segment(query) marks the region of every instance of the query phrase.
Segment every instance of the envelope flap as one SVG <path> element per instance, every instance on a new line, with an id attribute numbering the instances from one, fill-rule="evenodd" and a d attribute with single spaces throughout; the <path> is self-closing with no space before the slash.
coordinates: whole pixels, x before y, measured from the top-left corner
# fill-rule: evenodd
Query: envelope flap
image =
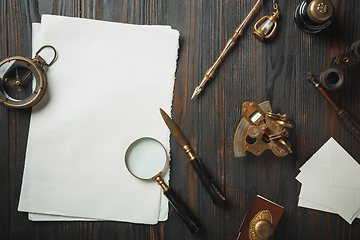
<path id="1" fill-rule="evenodd" d="M 360 189 L 360 166 L 356 160 L 348 153 L 346 151 L 341 145 L 332 138 L 330 138 L 325 144 L 327 148 L 328 154 L 328 158 L 330 177 L 330 183 L 332 187 L 337 187 L 355 189 Z"/>

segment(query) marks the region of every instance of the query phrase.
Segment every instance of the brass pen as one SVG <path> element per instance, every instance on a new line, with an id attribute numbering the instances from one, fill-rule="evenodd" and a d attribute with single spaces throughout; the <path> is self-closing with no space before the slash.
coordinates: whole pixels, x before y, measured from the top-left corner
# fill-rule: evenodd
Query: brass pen
<path id="1" fill-rule="evenodd" d="M 199 86 L 196 87 L 193 94 L 191 98 L 192 99 L 201 93 L 206 83 L 214 74 L 216 69 L 219 65 L 222 60 L 224 59 L 226 54 L 231 48 L 235 43 L 237 39 L 242 33 L 246 25 L 260 4 L 262 0 L 258 0 L 254 6 L 243 21 L 238 27 L 235 31 L 234 35 L 229 39 L 220 55 L 213 65 L 207 70 L 204 77 Z"/>
<path id="2" fill-rule="evenodd" d="M 161 115 L 173 136 L 178 143 L 184 150 L 187 154 L 190 160 L 190 163 L 195 170 L 200 179 L 200 180 L 204 187 L 211 197 L 215 205 L 219 204 L 226 199 L 225 198 L 216 187 L 212 178 L 207 172 L 201 163 L 200 159 L 198 158 L 192 150 L 188 142 L 185 138 L 181 131 L 171 118 L 160 108 Z"/>

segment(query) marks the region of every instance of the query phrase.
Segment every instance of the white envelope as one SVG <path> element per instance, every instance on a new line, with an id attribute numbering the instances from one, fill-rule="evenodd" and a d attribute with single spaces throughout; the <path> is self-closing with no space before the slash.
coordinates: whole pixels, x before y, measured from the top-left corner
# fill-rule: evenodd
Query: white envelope
<path id="1" fill-rule="evenodd" d="M 298 205 L 300 207 L 302 207 L 315 210 L 331 213 L 337 214 L 336 213 L 336 212 L 331 209 L 332 208 L 326 207 L 325 207 L 321 205 L 305 199 L 301 198 L 299 198 Z"/>
<path id="2" fill-rule="evenodd" d="M 299 196 L 298 206 L 315 210 L 327 212 L 332 213 L 337 213 L 333 210 L 328 206 L 317 196 L 309 190 L 306 186 L 302 185 L 301 188 Z M 359 218 L 360 218 L 360 214 L 356 217 Z"/>
<path id="3" fill-rule="evenodd" d="M 336 212 L 351 224 L 355 217 L 359 214 L 360 208 L 360 197 L 359 190 L 351 188 L 352 187 L 357 186 L 351 183 L 359 177 L 353 172 L 357 167 L 350 155 L 332 138 L 320 148 L 300 169 L 300 174 L 295 178 L 299 181 L 329 207 Z M 335 166 L 341 166 L 337 172 Z M 338 187 L 331 186 L 332 182 Z"/>
<path id="4" fill-rule="evenodd" d="M 332 137 L 325 144 L 328 150 L 328 161 L 329 165 L 330 177 L 331 186 L 336 187 L 345 188 L 356 189 L 360 190 L 360 164 L 354 159 L 352 157 L 349 153 L 347 153 L 345 149 L 340 146 Z"/>
<path id="5" fill-rule="evenodd" d="M 325 203 L 317 196 L 312 192 L 304 185 L 302 185 L 301 188 L 299 196 L 299 199 L 301 199 L 312 202 L 318 205 L 320 205 L 326 208 L 330 208 L 329 209 L 331 208 Z"/>

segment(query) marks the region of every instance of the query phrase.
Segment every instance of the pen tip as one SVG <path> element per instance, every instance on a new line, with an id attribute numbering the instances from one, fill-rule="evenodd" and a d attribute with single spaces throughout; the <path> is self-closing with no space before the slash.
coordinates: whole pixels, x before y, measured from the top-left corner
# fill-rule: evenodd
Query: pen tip
<path id="1" fill-rule="evenodd" d="M 202 90 L 198 85 L 195 89 L 193 94 L 191 98 L 192 99 L 199 94 Z"/>

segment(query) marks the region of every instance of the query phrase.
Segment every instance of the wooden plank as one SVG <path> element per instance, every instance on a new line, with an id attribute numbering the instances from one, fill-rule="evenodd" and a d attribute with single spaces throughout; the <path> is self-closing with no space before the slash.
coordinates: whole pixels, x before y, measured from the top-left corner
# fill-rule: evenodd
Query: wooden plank
<path id="1" fill-rule="evenodd" d="M 17 209 L 20 193 L 25 156 L 26 147 L 29 125 L 30 113 L 30 109 L 18 110 L 10 109 L 6 108 L 8 115 L 8 121 L 4 128 L 7 132 L 7 149 L 8 153 L 7 158 L 9 165 L 7 169 L 8 173 L 8 179 L 7 183 L 9 188 L 7 199 L 9 203 L 7 210 L 9 214 L 8 222 L 9 226 L 8 234 L 9 239 L 20 239 L 24 237 L 23 233 L 27 232 L 31 236 L 34 232 L 32 231 L 27 219 L 27 214 L 18 212 Z M 34 12 L 29 9 L 32 5 L 22 1 L 13 1 L 5 3 L 6 15 L 7 20 L 4 29 L 6 29 L 7 46 L 7 56 L 13 56 L 18 55 L 27 57 L 31 57 L 31 25 L 33 14 Z M 4 105 L 0 107 L 5 109 Z"/>
<path id="2" fill-rule="evenodd" d="M 10 235 L 10 174 L 9 167 L 10 169 L 9 152 L 9 145 L 8 138 L 9 140 L 8 121 L 8 109 L 1 105 L 0 108 L 0 191 L 1 195 L 0 200 L 0 213 L 1 211 L 0 226 L 1 236 L 5 239 L 9 239 Z M 6 8 L 6 4 L 3 0 L 0 3 L 0 33 L 2 37 L 1 42 L 0 55 L 2 60 L 8 56 L 8 32 Z"/>

